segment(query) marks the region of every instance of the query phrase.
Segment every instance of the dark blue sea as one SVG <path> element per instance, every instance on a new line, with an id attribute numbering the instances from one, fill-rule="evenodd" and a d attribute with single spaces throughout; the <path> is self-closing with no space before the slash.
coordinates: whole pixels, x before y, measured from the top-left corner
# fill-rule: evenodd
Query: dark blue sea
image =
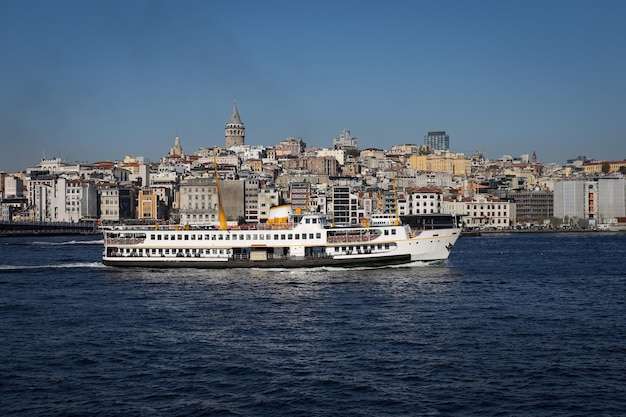
<path id="1" fill-rule="evenodd" d="M 0 237 L 0 416 L 562 416 L 626 416 L 626 234 L 574 233 L 461 237 L 446 265 L 369 269 L 247 270 L 236 271 L 117 269 L 100 265 L 101 243 L 97 237 Z"/>

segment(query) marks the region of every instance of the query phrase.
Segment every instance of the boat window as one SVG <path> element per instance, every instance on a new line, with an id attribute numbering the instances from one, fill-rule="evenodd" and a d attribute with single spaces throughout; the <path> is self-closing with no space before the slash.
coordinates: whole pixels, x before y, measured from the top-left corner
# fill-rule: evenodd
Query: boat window
<path id="1" fill-rule="evenodd" d="M 316 238 L 319 239 L 321 238 L 321 233 L 316 233 Z"/>
<path id="2" fill-rule="evenodd" d="M 228 233 L 225 238 L 225 240 L 230 240 L 230 236 Z"/>
<path id="3" fill-rule="evenodd" d="M 288 234 L 288 238 L 289 240 L 293 239 L 293 234 Z"/>
<path id="4" fill-rule="evenodd" d="M 157 240 L 162 240 L 162 235 L 158 234 L 160 235 L 157 235 Z"/>
<path id="5" fill-rule="evenodd" d="M 392 231 L 392 235 L 396 235 L 396 230 L 394 229 L 392 229 L 391 233 Z"/>
<path id="6" fill-rule="evenodd" d="M 264 240 L 264 236 L 266 236 L 264 234 L 260 234 L 259 237 L 260 240 Z"/>
<path id="7" fill-rule="evenodd" d="M 315 236 L 311 233 L 310 235 L 309 233 L 309 239 L 313 239 L 314 237 Z"/>
<path id="8" fill-rule="evenodd" d="M 299 240 L 300 236 L 299 234 L 295 234 L 295 239 Z"/>
<path id="9" fill-rule="evenodd" d="M 251 235 L 250 234 L 246 234 L 246 240 L 251 240 Z"/>
<path id="10" fill-rule="evenodd" d="M 185 234 L 184 236 L 184 240 L 189 240 L 189 235 Z"/>
<path id="11" fill-rule="evenodd" d="M 211 235 L 211 240 L 216 240 L 216 235 L 214 234 Z"/>
<path id="12" fill-rule="evenodd" d="M 167 234 L 163 236 L 164 240 L 169 240 L 169 234 L 168 236 Z"/>
<path id="13" fill-rule="evenodd" d="M 389 235 L 389 230 L 385 229 L 384 231 L 384 235 L 387 235 L 385 236 Z"/>
<path id="14" fill-rule="evenodd" d="M 308 224 L 310 224 L 311 220 L 312 219 L 307 218 L 306 220 L 305 218 L 305 223 Z"/>
<path id="15" fill-rule="evenodd" d="M 258 235 L 256 234 L 253 235 L 253 240 L 258 240 Z"/>
<path id="16" fill-rule="evenodd" d="M 196 240 L 196 235 L 194 234 L 191 235 L 191 240 Z"/>
<path id="17" fill-rule="evenodd" d="M 150 237 L 151 240 L 155 240 L 155 235 L 153 234 L 151 234 Z"/>
<path id="18" fill-rule="evenodd" d="M 219 236 L 219 240 L 223 240 L 223 234 L 220 234 Z"/>
<path id="19" fill-rule="evenodd" d="M 278 235 L 276 234 L 275 233 L 273 239 L 276 240 L 278 240 Z"/>
<path id="20" fill-rule="evenodd" d="M 281 240 L 285 240 L 285 234 L 281 234 L 280 237 Z"/>

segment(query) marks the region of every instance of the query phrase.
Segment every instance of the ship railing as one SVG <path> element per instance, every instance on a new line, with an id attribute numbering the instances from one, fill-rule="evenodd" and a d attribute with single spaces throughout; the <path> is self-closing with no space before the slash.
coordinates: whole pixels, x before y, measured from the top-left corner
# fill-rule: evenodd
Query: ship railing
<path id="1" fill-rule="evenodd" d="M 260 223 L 256 225 L 257 230 L 284 230 L 293 229 L 295 223 L 291 222 L 287 222 L 285 223 Z"/>

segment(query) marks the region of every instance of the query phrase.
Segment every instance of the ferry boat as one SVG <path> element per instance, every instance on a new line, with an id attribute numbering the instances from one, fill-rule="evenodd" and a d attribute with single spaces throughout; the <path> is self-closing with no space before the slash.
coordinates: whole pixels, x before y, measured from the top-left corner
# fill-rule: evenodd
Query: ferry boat
<path id="1" fill-rule="evenodd" d="M 336 226 L 329 222 L 323 214 L 294 212 L 289 204 L 272 208 L 267 223 L 260 223 L 249 228 L 228 228 L 224 218 L 219 227 L 199 226 L 117 226 L 104 229 L 104 245 L 102 262 L 106 265 L 120 267 L 181 268 L 286 268 L 332 266 L 346 267 L 369 266 L 382 266 L 415 262 L 442 263 L 447 259 L 461 232 L 460 220 L 454 215 L 438 214 L 402 217 L 383 215 L 375 215 L 359 224 L 346 227 Z"/>

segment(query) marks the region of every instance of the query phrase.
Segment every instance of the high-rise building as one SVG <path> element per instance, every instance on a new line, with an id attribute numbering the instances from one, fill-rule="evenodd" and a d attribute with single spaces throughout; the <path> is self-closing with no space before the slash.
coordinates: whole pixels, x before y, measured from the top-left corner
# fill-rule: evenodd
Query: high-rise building
<path id="1" fill-rule="evenodd" d="M 434 150 L 449 150 L 449 135 L 447 135 L 445 131 L 429 131 L 427 135 L 425 136 L 424 141 L 424 145 L 428 146 Z"/>
<path id="2" fill-rule="evenodd" d="M 235 101 L 232 113 L 230 119 L 225 128 L 226 148 L 230 148 L 234 146 L 239 146 L 244 145 L 245 135 L 245 127 L 241 120 Z"/>

